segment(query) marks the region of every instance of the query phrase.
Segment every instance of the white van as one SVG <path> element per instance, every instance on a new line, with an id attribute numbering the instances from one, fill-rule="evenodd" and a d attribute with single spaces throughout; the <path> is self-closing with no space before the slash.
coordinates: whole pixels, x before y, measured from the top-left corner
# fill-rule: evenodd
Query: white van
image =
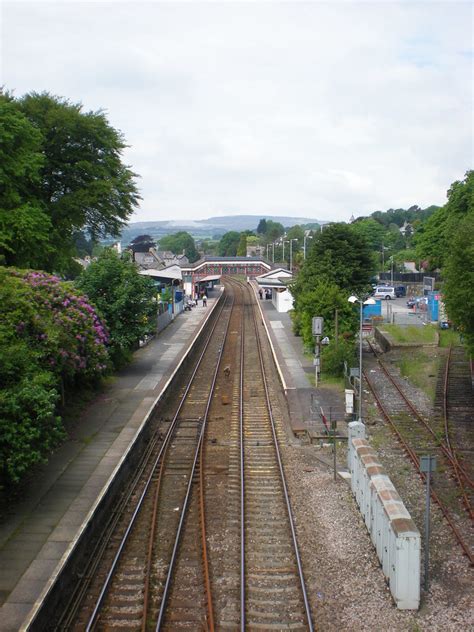
<path id="1" fill-rule="evenodd" d="M 375 288 L 374 295 L 373 293 L 374 298 L 379 298 L 388 300 L 395 299 L 396 297 L 395 289 L 394 287 L 384 286 L 378 286 Z"/>

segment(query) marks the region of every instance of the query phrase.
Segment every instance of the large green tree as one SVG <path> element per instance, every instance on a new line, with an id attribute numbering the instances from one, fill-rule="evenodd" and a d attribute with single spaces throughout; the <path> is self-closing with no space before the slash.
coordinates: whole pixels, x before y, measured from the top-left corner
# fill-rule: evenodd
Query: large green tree
<path id="1" fill-rule="evenodd" d="M 247 252 L 247 236 L 244 232 L 240 234 L 240 238 L 237 250 L 237 256 L 246 256 Z"/>
<path id="2" fill-rule="evenodd" d="M 37 263 L 47 270 L 63 271 L 68 268 L 74 251 L 74 233 L 84 228 L 93 239 L 107 235 L 117 235 L 138 204 L 139 196 L 135 181 L 136 176 L 122 161 L 122 153 L 126 146 L 122 134 L 111 126 L 103 112 L 83 111 L 83 106 L 46 93 L 31 93 L 13 102 L 18 112 L 27 119 L 35 133 L 29 133 L 36 151 L 42 155 L 37 176 L 23 179 L 24 194 L 30 205 L 30 211 L 40 209 L 46 217 L 45 225 L 48 233 L 48 241 L 44 248 L 38 248 L 42 260 Z M 7 230 L 14 220 L 9 218 Z"/>
<path id="3" fill-rule="evenodd" d="M 46 255 L 51 253 L 50 234 L 52 227 L 51 220 L 44 206 L 34 193 L 41 180 L 40 171 L 45 160 L 41 152 L 41 133 L 19 110 L 12 98 L 5 94 L 0 94 L 0 264 L 9 265 L 21 265 L 25 267 L 38 267 Z"/>
<path id="4" fill-rule="evenodd" d="M 365 238 L 354 231 L 349 224 L 333 223 L 315 236 L 304 265 L 294 285 L 294 290 L 297 295 L 314 287 L 317 282 L 323 279 L 335 284 L 340 288 L 352 293 L 363 292 L 369 287 L 370 279 L 374 270 L 374 262 L 370 248 Z"/>
<path id="5" fill-rule="evenodd" d="M 168 250 L 177 255 L 184 252 L 190 262 L 196 261 L 199 257 L 198 251 L 197 251 L 194 239 L 187 231 L 180 231 L 179 232 L 162 237 L 159 242 L 159 246 L 160 250 Z"/>
<path id="6" fill-rule="evenodd" d="M 474 171 L 468 171 L 464 180 L 454 182 L 448 192 L 448 202 L 442 210 L 438 211 L 441 225 L 444 226 L 444 240 L 440 246 L 443 264 L 442 273 L 444 281 L 443 294 L 449 318 L 459 327 L 463 334 L 471 354 L 474 355 L 474 206 Z"/>
<path id="7" fill-rule="evenodd" d="M 114 249 L 105 249 L 94 263 L 88 266 L 76 281 L 76 285 L 82 290 L 97 307 L 107 324 L 110 335 L 110 345 L 112 358 L 116 366 L 120 366 L 123 362 L 128 360 L 131 352 L 145 336 L 155 331 L 157 310 L 156 301 L 156 289 L 151 278 L 138 273 L 136 266 L 126 257 L 120 257 Z"/>
<path id="8" fill-rule="evenodd" d="M 236 256 L 238 247 L 240 242 L 240 233 L 237 231 L 229 231 L 224 234 L 220 240 L 218 248 L 218 256 Z"/>

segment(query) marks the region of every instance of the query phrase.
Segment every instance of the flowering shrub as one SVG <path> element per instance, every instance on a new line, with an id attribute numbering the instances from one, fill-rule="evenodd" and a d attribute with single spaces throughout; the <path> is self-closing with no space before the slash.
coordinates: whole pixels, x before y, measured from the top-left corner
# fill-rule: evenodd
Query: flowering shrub
<path id="1" fill-rule="evenodd" d="M 13 275 L 26 283 L 34 311 L 33 317 L 27 322 L 21 320 L 16 323 L 17 336 L 27 336 L 31 343 L 37 348 L 52 371 L 64 377 L 96 376 L 107 368 L 108 356 L 107 348 L 108 340 L 108 331 L 87 299 L 76 291 L 70 284 L 62 282 L 56 277 L 43 272 L 29 271 L 13 271 Z"/>
<path id="2" fill-rule="evenodd" d="M 63 436 L 62 424 L 56 409 L 62 387 L 99 377 L 108 368 L 108 331 L 88 300 L 70 285 L 47 273 L 0 267 L 0 308 L 2 315 L 0 322 L 0 382 L 3 388 L 0 394 L 0 485 L 18 481 L 30 466 L 42 460 Z"/>

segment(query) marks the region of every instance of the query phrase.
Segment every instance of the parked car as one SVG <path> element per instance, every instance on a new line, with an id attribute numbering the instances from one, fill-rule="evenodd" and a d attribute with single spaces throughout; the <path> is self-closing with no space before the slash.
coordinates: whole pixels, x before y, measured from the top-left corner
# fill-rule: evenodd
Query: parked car
<path id="1" fill-rule="evenodd" d="M 395 286 L 395 293 L 397 298 L 398 298 L 406 296 L 406 287 L 402 285 L 398 285 L 400 286 Z"/>
<path id="2" fill-rule="evenodd" d="M 379 298 L 387 300 L 395 299 L 396 297 L 395 288 L 388 286 L 376 286 L 373 296 L 375 298 Z"/>
<path id="3" fill-rule="evenodd" d="M 450 324 L 449 321 L 440 321 L 439 326 L 442 329 L 448 329 L 450 328 Z"/>

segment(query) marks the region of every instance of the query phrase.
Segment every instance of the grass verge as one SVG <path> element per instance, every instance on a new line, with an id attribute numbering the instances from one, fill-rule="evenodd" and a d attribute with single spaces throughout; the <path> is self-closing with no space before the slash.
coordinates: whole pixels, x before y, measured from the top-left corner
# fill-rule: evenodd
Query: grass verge
<path id="1" fill-rule="evenodd" d="M 423 326 L 410 325 L 406 326 L 392 325 L 384 325 L 382 330 L 387 332 L 392 337 L 394 341 L 401 343 L 423 343 L 427 344 L 436 342 L 436 336 L 437 328 L 431 325 Z"/>

